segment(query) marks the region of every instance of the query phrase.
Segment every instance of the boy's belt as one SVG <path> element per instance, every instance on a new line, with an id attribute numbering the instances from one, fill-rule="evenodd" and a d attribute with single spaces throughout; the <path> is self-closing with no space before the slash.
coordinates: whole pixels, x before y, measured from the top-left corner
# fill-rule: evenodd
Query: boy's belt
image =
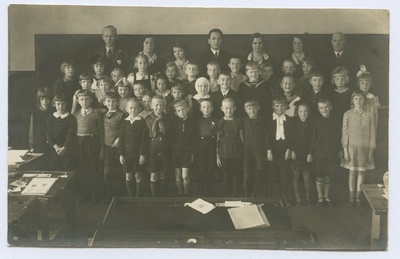
<path id="1" fill-rule="evenodd" d="M 203 140 L 204 139 L 213 139 L 216 137 L 214 136 L 200 136 L 202 137 L 198 137 Z"/>
<path id="2" fill-rule="evenodd" d="M 97 137 L 100 135 L 86 134 L 77 134 L 77 136 L 82 137 Z"/>

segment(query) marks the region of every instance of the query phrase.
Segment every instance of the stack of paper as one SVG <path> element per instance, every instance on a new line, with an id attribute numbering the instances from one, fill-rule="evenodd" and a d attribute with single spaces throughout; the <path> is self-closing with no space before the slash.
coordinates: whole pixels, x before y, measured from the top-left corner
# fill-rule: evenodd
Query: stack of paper
<path id="1" fill-rule="evenodd" d="M 270 224 L 264 212 L 261 207 L 261 205 L 252 205 L 248 206 L 240 207 L 228 209 L 229 214 L 236 229 L 244 229 L 253 228 L 266 227 L 270 226 Z"/>
<path id="2" fill-rule="evenodd" d="M 58 178 L 33 178 L 23 191 L 20 193 L 23 195 L 45 195 L 50 189 L 53 185 L 57 179 Z"/>
<path id="3" fill-rule="evenodd" d="M 28 151 L 29 150 L 8 150 L 8 165 L 16 165 L 16 164 L 24 162 L 24 159 L 21 157 L 25 156 Z"/>

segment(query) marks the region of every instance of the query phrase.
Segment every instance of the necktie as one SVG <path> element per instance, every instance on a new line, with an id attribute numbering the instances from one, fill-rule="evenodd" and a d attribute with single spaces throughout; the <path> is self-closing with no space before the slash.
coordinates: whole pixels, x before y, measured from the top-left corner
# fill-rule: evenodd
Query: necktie
<path id="1" fill-rule="evenodd" d="M 85 117 L 87 115 L 87 111 L 85 109 L 84 114 Z"/>
<path id="2" fill-rule="evenodd" d="M 337 56 L 338 60 L 341 56 L 341 55 L 338 51 Z"/>
<path id="3" fill-rule="evenodd" d="M 109 48 L 107 54 L 107 58 L 110 58 L 112 54 L 111 48 Z"/>
<path id="4" fill-rule="evenodd" d="M 116 113 L 114 112 L 108 112 L 107 114 L 107 118 L 109 119 Z"/>
<path id="5" fill-rule="evenodd" d="M 214 53 L 215 59 L 218 59 L 218 52 L 216 52 Z"/>
<path id="6" fill-rule="evenodd" d="M 152 132 L 153 138 L 157 138 L 155 137 L 164 135 L 165 130 L 164 125 L 161 119 L 162 118 L 156 118 L 152 126 Z M 160 133 L 162 134 L 157 134 Z"/>

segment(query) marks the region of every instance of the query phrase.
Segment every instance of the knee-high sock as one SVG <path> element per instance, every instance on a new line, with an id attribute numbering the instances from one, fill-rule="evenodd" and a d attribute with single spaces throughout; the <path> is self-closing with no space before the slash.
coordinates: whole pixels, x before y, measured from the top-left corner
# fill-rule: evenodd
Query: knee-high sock
<path id="1" fill-rule="evenodd" d="M 134 181 L 132 180 L 126 180 L 125 183 L 126 183 L 126 187 L 128 192 L 129 197 L 134 197 L 135 193 Z"/>

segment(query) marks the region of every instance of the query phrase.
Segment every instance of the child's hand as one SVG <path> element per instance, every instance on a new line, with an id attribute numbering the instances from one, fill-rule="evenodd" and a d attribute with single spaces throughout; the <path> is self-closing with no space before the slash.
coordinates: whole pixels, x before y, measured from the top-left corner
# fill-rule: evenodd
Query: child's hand
<path id="1" fill-rule="evenodd" d="M 307 157 L 307 163 L 311 163 L 313 160 L 313 156 L 310 154 L 308 154 Z"/>
<path id="2" fill-rule="evenodd" d="M 344 149 L 344 160 L 349 162 L 350 160 L 350 156 L 347 149 Z"/>
<path id="3" fill-rule="evenodd" d="M 125 160 L 124 156 L 120 155 L 120 159 L 119 157 L 120 161 L 121 164 L 125 164 Z M 139 161 L 139 163 L 140 163 L 140 162 Z"/>
<path id="4" fill-rule="evenodd" d="M 35 152 L 34 148 L 31 148 L 29 151 L 29 153 L 34 153 Z"/>
<path id="5" fill-rule="evenodd" d="M 217 158 L 217 165 L 218 167 L 222 167 L 222 164 L 220 159 L 218 155 Z"/>
<path id="6" fill-rule="evenodd" d="M 112 147 L 118 147 L 119 142 L 119 138 L 118 137 L 112 145 Z"/>
<path id="7" fill-rule="evenodd" d="M 291 152 L 292 154 L 291 150 L 287 149 L 285 155 L 285 160 L 289 160 L 291 157 Z"/>
<path id="8" fill-rule="evenodd" d="M 58 155 L 58 153 L 60 148 L 56 143 L 53 147 L 55 150 Z"/>
<path id="9" fill-rule="evenodd" d="M 143 165 L 145 162 L 145 157 L 142 155 L 140 155 L 139 160 L 139 165 Z"/>
<path id="10" fill-rule="evenodd" d="M 373 160 L 373 151 L 374 150 L 370 149 L 368 157 L 368 163 L 372 162 Z"/>
<path id="11" fill-rule="evenodd" d="M 63 156 L 64 155 L 66 151 L 65 147 L 60 147 L 62 148 L 58 149 L 57 153 L 59 156 Z"/>
<path id="12" fill-rule="evenodd" d="M 291 159 L 294 160 L 296 160 L 296 154 L 293 150 L 291 154 Z"/>
<path id="13" fill-rule="evenodd" d="M 271 150 L 268 150 L 267 153 L 267 160 L 271 162 L 273 161 L 273 155 Z"/>

